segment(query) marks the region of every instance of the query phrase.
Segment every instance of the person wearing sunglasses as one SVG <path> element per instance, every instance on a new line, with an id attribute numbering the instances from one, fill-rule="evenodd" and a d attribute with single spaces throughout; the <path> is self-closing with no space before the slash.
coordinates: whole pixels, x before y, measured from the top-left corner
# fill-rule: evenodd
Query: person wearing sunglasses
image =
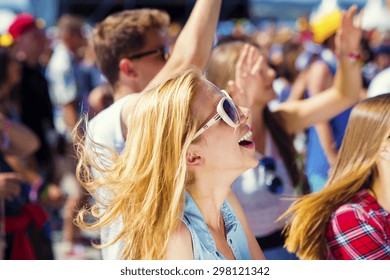
<path id="1" fill-rule="evenodd" d="M 323 259 L 390 260 L 390 194 L 390 94 L 383 94 L 363 101 L 353 108 L 343 142 L 332 171 L 324 189 L 318 193 L 311 194 L 296 201 L 284 215 L 290 218 L 286 228 L 287 239 L 286 246 L 289 251 L 297 252 L 298 256 L 303 259 Z"/>
<path id="2" fill-rule="evenodd" d="M 98 204 L 89 210 L 85 209 L 78 214 L 77 224 L 83 228 L 97 229 L 116 222 L 121 216 L 122 226 L 111 243 L 119 239 L 123 242 L 122 259 L 135 259 L 264 259 L 263 254 L 253 235 L 237 200 L 231 197 L 230 185 L 241 173 L 257 165 L 253 143 L 248 139 L 251 135 L 248 125 L 249 111 L 244 108 L 238 108 L 229 96 L 206 80 L 197 69 L 189 68 L 178 76 L 146 91 L 141 95 L 131 116 L 125 147 L 111 168 L 106 169 L 105 176 L 94 180 L 88 175 L 90 166 L 94 166 L 93 159 L 86 156 L 83 142 L 79 142 L 80 161 L 78 168 L 82 184 L 97 200 Z M 112 195 L 111 200 L 101 200 L 94 191 L 104 186 Z M 90 214 L 97 218 L 94 222 L 83 219 Z M 106 209 L 99 214 L 97 209 Z"/>
<path id="3" fill-rule="evenodd" d="M 112 165 L 111 149 L 120 154 L 125 144 L 125 137 L 127 133 L 128 118 L 134 109 L 136 103 L 142 92 L 148 84 L 158 84 L 175 75 L 188 66 L 193 65 L 201 69 L 205 66 L 211 50 L 222 0 L 197 0 L 188 20 L 176 41 L 174 49 L 169 55 L 166 48 L 168 39 L 165 32 L 169 25 L 169 17 L 167 13 L 154 9 L 134 9 L 112 14 L 96 25 L 93 32 L 93 42 L 97 57 L 97 63 L 101 71 L 105 76 L 113 90 L 114 103 L 109 107 L 101 112 L 89 122 L 88 128 L 87 147 L 92 157 L 101 159 L 98 169 L 93 169 L 93 175 L 97 178 L 105 175 L 98 170 Z M 118 242 L 101 250 L 103 259 L 115 259 L 120 258 L 123 243 Z M 104 242 L 112 239 L 121 228 L 121 222 L 101 230 L 101 237 Z M 110 199 L 110 194 L 102 187 L 99 191 L 102 198 Z"/>
<path id="4" fill-rule="evenodd" d="M 144 57 L 153 55 L 157 54 L 160 59 L 165 62 L 167 61 L 170 55 L 169 48 L 164 46 L 156 49 L 151 50 L 143 52 L 130 55 L 127 58 L 131 60 L 139 59 Z"/>
<path id="5" fill-rule="evenodd" d="M 235 41 L 221 44 L 213 50 L 207 71 L 207 78 L 219 88 L 226 88 L 237 104 L 248 108 L 252 111 L 251 124 L 253 131 L 253 141 L 256 145 L 257 166 L 241 175 L 233 184 L 232 188 L 237 196 L 243 208 L 249 223 L 267 259 L 296 259 L 295 255 L 288 252 L 284 249 L 284 238 L 282 232 L 286 220 L 277 221 L 278 217 L 288 209 L 292 202 L 292 197 L 306 192 L 308 188 L 307 181 L 300 168 L 292 138 L 294 133 L 318 122 L 328 119 L 349 107 L 358 101 L 361 86 L 360 69 L 359 64 L 347 58 L 349 54 L 359 49 L 361 30 L 352 24 L 356 9 L 352 7 L 343 17 L 341 28 L 336 43 L 339 53 L 343 55 L 339 58 L 340 69 L 334 86 L 322 95 L 305 101 L 294 101 L 282 103 L 275 111 L 271 111 L 267 105 L 275 96 L 273 85 L 275 74 L 274 70 L 269 67 L 264 57 L 260 55 L 259 48 L 241 41 Z"/>

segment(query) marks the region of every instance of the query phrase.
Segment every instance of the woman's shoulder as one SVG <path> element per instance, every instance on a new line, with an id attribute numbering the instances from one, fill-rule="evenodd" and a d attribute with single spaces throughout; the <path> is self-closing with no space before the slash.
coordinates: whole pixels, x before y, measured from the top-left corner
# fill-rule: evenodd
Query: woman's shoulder
<path id="1" fill-rule="evenodd" d="M 192 245 L 192 241 L 191 234 L 188 228 L 182 220 L 180 222 L 176 230 L 172 234 L 168 243 L 167 255 L 167 259 L 174 260 L 190 260 L 194 258 Z"/>
<path id="2" fill-rule="evenodd" d="M 367 213 L 364 208 L 360 203 L 356 202 L 348 202 L 338 207 L 333 213 L 331 217 L 331 221 L 338 221 L 347 220 L 345 221 L 351 220 L 352 216 L 355 219 L 363 220 L 367 217 Z"/>
<path id="3" fill-rule="evenodd" d="M 359 215 L 359 216 L 367 214 L 368 206 L 367 196 L 368 192 L 364 191 L 357 194 L 348 202 L 343 204 L 336 209 L 333 213 L 332 218 L 339 217 L 337 216 L 349 214 L 352 215 Z"/>
<path id="4" fill-rule="evenodd" d="M 328 258 L 333 259 L 369 259 L 388 258 L 388 244 L 389 246 L 388 236 L 390 236 L 390 229 L 388 221 L 388 215 L 379 205 L 373 196 L 366 191 L 362 191 L 352 198 L 349 202 L 342 205 L 335 210 L 328 224 L 325 235 L 327 240 L 327 244 L 330 251 Z"/>
<path id="5" fill-rule="evenodd" d="M 330 225 L 334 228 L 348 228 L 353 227 L 364 224 L 369 224 L 376 227 L 382 218 L 385 213 L 383 213 L 382 209 L 374 197 L 370 195 L 367 190 L 363 190 L 352 198 L 350 201 L 338 207 L 333 213 L 330 220 Z"/>

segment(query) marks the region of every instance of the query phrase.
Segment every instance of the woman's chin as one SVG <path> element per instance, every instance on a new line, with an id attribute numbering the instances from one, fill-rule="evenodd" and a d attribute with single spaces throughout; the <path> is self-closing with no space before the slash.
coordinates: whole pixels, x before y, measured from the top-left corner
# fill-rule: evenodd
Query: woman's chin
<path id="1" fill-rule="evenodd" d="M 258 165 L 258 160 L 253 156 L 249 162 L 248 160 L 248 165 L 246 165 L 246 170 L 244 171 L 246 171 L 255 167 Z"/>
<path id="2" fill-rule="evenodd" d="M 259 161 L 258 160 L 256 157 L 253 157 L 253 159 L 251 163 L 251 167 L 249 168 L 256 168 L 254 167 L 258 166 Z"/>

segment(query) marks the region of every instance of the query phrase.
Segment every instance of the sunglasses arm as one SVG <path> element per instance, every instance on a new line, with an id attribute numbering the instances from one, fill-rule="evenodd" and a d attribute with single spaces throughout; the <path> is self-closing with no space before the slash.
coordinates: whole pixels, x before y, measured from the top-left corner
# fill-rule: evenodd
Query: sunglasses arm
<path id="1" fill-rule="evenodd" d="M 211 119 L 200 129 L 198 131 L 194 136 L 193 140 L 194 140 L 209 128 L 214 124 L 221 119 L 221 116 L 218 114 L 217 114 Z"/>

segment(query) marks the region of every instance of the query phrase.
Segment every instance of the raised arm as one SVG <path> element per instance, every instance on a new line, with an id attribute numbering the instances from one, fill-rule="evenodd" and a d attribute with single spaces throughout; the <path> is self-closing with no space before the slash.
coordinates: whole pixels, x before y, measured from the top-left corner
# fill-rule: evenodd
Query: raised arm
<path id="1" fill-rule="evenodd" d="M 220 9 L 222 0 L 198 0 L 195 5 L 188 20 L 180 34 L 175 44 L 175 46 L 170 58 L 162 69 L 148 85 L 155 85 L 180 72 L 186 67 L 192 64 L 202 70 L 205 67 L 211 52 L 215 34 L 216 28 L 219 18 Z"/>
<path id="2" fill-rule="evenodd" d="M 171 77 L 178 74 L 188 66 L 193 65 L 203 70 L 206 65 L 212 49 L 216 27 L 218 22 L 220 9 L 222 0 L 198 0 L 195 5 L 188 20 L 180 34 L 175 44 L 175 46 L 170 58 L 164 66 L 148 85 L 147 88 L 157 85 Z M 121 119 L 124 136 L 126 135 L 126 131 L 128 117 L 132 111 L 136 103 L 134 99 L 126 102 L 121 113 Z"/>
<path id="3" fill-rule="evenodd" d="M 322 61 L 317 61 L 312 64 L 309 71 L 308 76 L 307 88 L 311 98 L 318 95 L 323 93 L 327 89 L 331 87 L 333 78 L 328 66 Z M 315 124 L 315 129 L 318 135 L 319 141 L 327 160 L 330 165 L 333 165 L 337 155 L 337 151 L 335 143 L 334 136 L 331 125 L 326 121 Z"/>
<path id="4" fill-rule="evenodd" d="M 360 66 L 358 61 L 351 59 L 352 55 L 358 51 L 360 42 L 361 34 L 360 26 L 355 26 L 353 22 L 357 10 L 357 6 L 352 6 L 348 11 L 343 13 L 341 27 L 336 36 L 336 51 L 338 54 L 338 67 L 335 79 L 334 84 L 331 88 L 318 95 L 306 100 L 289 102 L 281 104 L 277 111 L 284 120 L 284 127 L 289 133 L 293 133 L 302 129 L 313 125 L 319 122 L 326 121 L 345 110 L 359 101 L 362 84 L 360 70 Z"/>

